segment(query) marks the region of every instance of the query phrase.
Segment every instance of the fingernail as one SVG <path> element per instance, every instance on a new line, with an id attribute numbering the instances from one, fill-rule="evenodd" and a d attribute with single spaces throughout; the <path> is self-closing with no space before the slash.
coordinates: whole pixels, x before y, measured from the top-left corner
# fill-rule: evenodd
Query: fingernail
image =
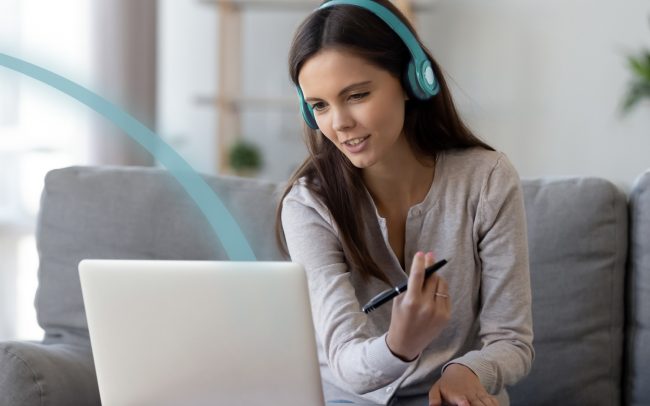
<path id="1" fill-rule="evenodd" d="M 423 254 L 424 253 L 420 251 L 419 250 L 416 254 L 417 257 L 421 257 Z"/>

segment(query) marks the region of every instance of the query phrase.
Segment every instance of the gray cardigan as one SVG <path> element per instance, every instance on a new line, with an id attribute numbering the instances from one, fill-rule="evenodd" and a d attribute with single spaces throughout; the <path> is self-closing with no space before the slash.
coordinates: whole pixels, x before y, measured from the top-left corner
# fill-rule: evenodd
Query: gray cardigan
<path id="1" fill-rule="evenodd" d="M 476 373 L 489 393 L 498 394 L 500 400 L 507 399 L 503 386 L 514 384 L 529 372 L 534 356 L 526 226 L 522 192 L 517 172 L 503 153 L 475 148 L 442 153 L 436 165 L 435 178 L 425 199 L 411 208 L 407 216 L 404 253 L 405 269 L 409 270 L 416 251 L 434 251 L 438 259 L 447 258 L 450 262 L 438 272 L 448 282 L 452 303 L 451 321 L 441 334 L 412 362 L 404 362 L 392 354 L 384 340 L 391 320 L 391 305 L 387 304 L 367 315 L 359 310 L 369 299 L 389 286 L 375 278 L 365 282 L 347 263 L 337 227 L 323 203 L 306 187 L 304 178 L 295 185 L 283 201 L 282 222 L 291 259 L 303 265 L 307 272 L 322 375 L 326 399 L 331 400 L 344 398 L 358 402 L 389 404 L 397 398 L 423 398 L 449 362 L 465 364 Z M 407 276 L 389 245 L 385 219 L 379 215 L 368 192 L 362 213 L 366 226 L 365 237 L 376 261 L 395 285 L 406 280 Z"/>

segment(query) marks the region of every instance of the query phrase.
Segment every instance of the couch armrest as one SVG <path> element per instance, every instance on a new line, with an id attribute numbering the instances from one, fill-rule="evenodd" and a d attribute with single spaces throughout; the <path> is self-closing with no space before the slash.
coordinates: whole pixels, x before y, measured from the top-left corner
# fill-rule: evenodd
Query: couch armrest
<path id="1" fill-rule="evenodd" d="M 64 344 L 44 344 L 29 342 L 8 341 L 0 343 L 0 406 L 52 406 L 77 405 L 100 406 L 100 401 L 92 355 L 90 347 Z"/>
<path id="2" fill-rule="evenodd" d="M 636 179 L 630 197 L 630 254 L 628 262 L 626 332 L 625 389 L 625 405 L 640 406 L 650 404 L 650 371 L 648 367 L 650 360 L 650 235 L 648 231 L 650 227 L 650 169 Z"/>

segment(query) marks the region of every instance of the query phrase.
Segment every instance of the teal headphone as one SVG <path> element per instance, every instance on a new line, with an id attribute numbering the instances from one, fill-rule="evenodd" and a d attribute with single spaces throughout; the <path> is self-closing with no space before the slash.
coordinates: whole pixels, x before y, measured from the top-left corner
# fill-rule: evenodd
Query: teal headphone
<path id="1" fill-rule="evenodd" d="M 405 81 L 404 85 L 411 94 L 416 98 L 420 100 L 426 100 L 436 95 L 439 91 L 440 87 L 438 82 L 435 77 L 430 60 L 422 49 L 417 40 L 405 24 L 389 10 L 383 6 L 371 0 L 332 0 L 320 6 L 317 10 L 339 5 L 350 5 L 359 7 L 367 10 L 373 13 L 388 25 L 403 41 L 411 53 L 411 57 L 405 75 Z M 297 86 L 297 91 L 299 96 L 301 112 L 304 119 L 309 127 L 313 129 L 318 129 L 312 107 L 304 100 L 304 96 L 299 86 Z"/>

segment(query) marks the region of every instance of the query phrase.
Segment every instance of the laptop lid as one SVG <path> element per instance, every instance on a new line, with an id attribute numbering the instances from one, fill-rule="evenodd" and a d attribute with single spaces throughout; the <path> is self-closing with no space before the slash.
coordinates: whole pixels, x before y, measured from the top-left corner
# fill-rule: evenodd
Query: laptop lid
<path id="1" fill-rule="evenodd" d="M 141 405 L 324 405 L 306 277 L 300 265 L 289 262 L 170 261 L 127 260 L 84 260 L 78 266 L 101 399 L 104 406 Z"/>

